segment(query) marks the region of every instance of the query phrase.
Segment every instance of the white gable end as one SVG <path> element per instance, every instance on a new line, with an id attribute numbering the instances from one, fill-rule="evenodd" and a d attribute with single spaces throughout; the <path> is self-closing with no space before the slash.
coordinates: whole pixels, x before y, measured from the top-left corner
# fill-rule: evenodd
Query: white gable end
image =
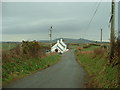
<path id="1" fill-rule="evenodd" d="M 63 41 L 62 39 L 60 40 L 58 40 L 56 44 L 51 48 L 51 52 L 56 52 L 56 48 L 58 52 L 59 53 L 63 53 L 67 51 L 68 51 L 67 46 Z"/>

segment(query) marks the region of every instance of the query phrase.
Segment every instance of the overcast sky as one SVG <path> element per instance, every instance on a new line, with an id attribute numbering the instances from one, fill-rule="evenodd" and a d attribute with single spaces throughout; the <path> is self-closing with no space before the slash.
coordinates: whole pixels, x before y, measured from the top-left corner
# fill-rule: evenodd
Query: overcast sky
<path id="1" fill-rule="evenodd" d="M 100 40 L 100 30 L 102 27 L 103 31 L 103 38 L 105 41 L 109 39 L 110 28 L 108 27 L 108 23 L 110 18 L 111 8 L 111 3 L 109 2 L 102 2 L 99 7 L 95 16 L 88 29 L 87 28 L 90 21 L 96 9 L 99 2 L 53 2 L 7 2 L 3 2 L 2 5 L 2 15 L 3 15 L 2 19 L 2 24 L 3 28 L 2 33 L 3 37 L 3 41 L 13 41 L 32 40 L 48 40 L 49 38 L 49 31 L 51 24 L 53 27 L 53 39 L 58 38 L 64 37 L 65 38 L 72 38 L 76 39 L 83 38 L 93 40 Z"/>

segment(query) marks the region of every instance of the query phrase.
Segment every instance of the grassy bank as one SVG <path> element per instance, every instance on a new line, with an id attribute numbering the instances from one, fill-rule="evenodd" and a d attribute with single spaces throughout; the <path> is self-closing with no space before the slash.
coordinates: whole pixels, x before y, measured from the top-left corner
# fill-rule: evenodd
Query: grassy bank
<path id="1" fill-rule="evenodd" d="M 25 76 L 37 71 L 48 67 L 56 63 L 60 60 L 60 55 L 59 55 L 56 53 L 51 53 L 45 52 L 51 49 L 50 48 L 48 45 L 35 41 L 24 41 L 20 43 L 22 44 L 20 46 L 20 44 L 15 47 L 14 47 L 11 49 L 10 50 L 8 49 L 5 50 L 5 48 L 2 52 L 2 77 L 3 85 L 8 83 L 16 79 L 18 79 Z M 8 45 L 3 44 L 6 46 Z"/>
<path id="2" fill-rule="evenodd" d="M 51 55 L 46 56 L 48 57 L 40 58 L 34 58 L 26 60 L 25 59 L 23 60 L 16 58 L 12 59 L 12 61 L 4 63 L 3 64 L 3 69 L 2 67 L 3 71 L 2 73 L 3 79 L 2 77 L 3 84 L 5 84 L 15 79 L 17 79 L 32 73 L 33 72 L 46 68 L 56 63 L 60 60 L 60 56 L 58 54 L 55 54 Z"/>
<path id="3" fill-rule="evenodd" d="M 97 47 L 90 47 L 85 50 L 84 48 L 82 51 L 77 50 L 77 52 L 76 50 L 77 59 L 79 62 L 85 69 L 89 74 L 90 76 L 90 80 L 88 80 L 87 87 L 90 88 L 114 88 L 119 87 L 118 82 L 118 68 L 117 64 L 116 66 L 113 66 L 113 64 L 108 64 L 108 61 L 106 51 L 105 49 L 98 47 L 100 48 L 94 49 Z M 87 49 L 88 50 L 90 50 L 93 52 L 88 53 Z"/>

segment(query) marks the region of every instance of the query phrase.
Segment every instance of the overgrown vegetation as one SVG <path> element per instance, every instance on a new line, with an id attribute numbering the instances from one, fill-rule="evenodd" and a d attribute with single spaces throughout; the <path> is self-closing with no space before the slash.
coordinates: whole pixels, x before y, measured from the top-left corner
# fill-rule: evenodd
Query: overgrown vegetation
<path id="1" fill-rule="evenodd" d="M 61 56 L 54 54 L 56 55 L 49 55 L 45 58 L 39 58 L 25 59 L 24 60 L 22 59 L 15 58 L 9 62 L 3 63 L 3 71 L 2 75 L 3 81 L 2 79 L 3 83 L 4 83 L 8 82 L 14 79 L 19 78 L 25 75 L 29 74 L 34 71 L 42 69 L 48 67 L 53 64 L 57 63 L 60 57 Z"/>
<path id="2" fill-rule="evenodd" d="M 93 45 L 92 47 L 84 48 L 82 50 L 78 50 L 76 51 L 77 59 L 86 70 L 89 74 L 90 76 L 90 80 L 88 80 L 89 82 L 87 83 L 87 87 L 90 88 L 115 88 L 119 87 L 119 81 L 118 77 L 119 77 L 118 69 L 118 65 L 114 65 L 114 62 L 110 64 L 107 62 L 109 61 L 107 49 L 99 46 L 99 47 L 96 48 L 95 46 L 93 49 Z M 87 49 L 90 48 L 92 49 Z M 86 49 L 88 50 L 85 50 Z M 89 50 L 91 51 L 88 51 Z M 91 53 L 88 53 L 89 52 Z"/>
<path id="3" fill-rule="evenodd" d="M 25 59 L 26 58 L 27 59 L 36 57 L 41 58 L 41 57 L 45 57 L 47 55 L 45 54 L 47 49 L 48 51 L 50 48 L 46 46 L 43 47 L 41 44 L 35 41 L 30 41 L 32 42 L 27 41 L 23 41 L 22 43 L 16 46 L 16 47 L 6 51 L 7 50 L 4 51 L 3 49 L 2 55 L 3 63 L 9 61 L 11 61 L 11 59 L 16 58 L 21 58 Z"/>
<path id="4" fill-rule="evenodd" d="M 53 64 L 57 63 L 60 58 L 60 56 L 58 54 L 54 53 L 46 53 L 46 49 L 47 50 L 51 49 L 49 47 L 45 45 L 46 46 L 42 46 L 42 44 L 35 41 L 30 41 L 32 42 L 26 41 L 24 41 L 16 47 L 6 51 L 3 51 L 2 56 L 2 78 L 3 84 L 7 83 L 15 79 L 17 79 L 26 75 L 30 74 L 30 73 L 35 71 L 38 70 L 48 67 Z"/>
<path id="5" fill-rule="evenodd" d="M 120 40 L 118 39 L 116 43 L 115 41 L 115 48 L 114 53 L 115 51 L 114 56 L 112 62 L 115 62 L 115 64 L 120 66 Z"/>

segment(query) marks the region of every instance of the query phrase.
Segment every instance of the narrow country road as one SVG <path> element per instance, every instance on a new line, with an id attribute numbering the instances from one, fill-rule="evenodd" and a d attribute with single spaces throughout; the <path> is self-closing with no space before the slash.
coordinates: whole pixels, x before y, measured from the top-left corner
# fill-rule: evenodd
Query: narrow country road
<path id="1" fill-rule="evenodd" d="M 21 79 L 14 82 L 2 88 L 83 88 L 85 87 L 84 82 L 85 74 L 86 74 L 81 66 L 77 63 L 75 59 L 74 50 L 71 50 L 67 52 L 62 55 L 62 59 L 59 63 L 52 66 L 44 70 L 40 71 L 39 71 L 36 73 Z"/>

